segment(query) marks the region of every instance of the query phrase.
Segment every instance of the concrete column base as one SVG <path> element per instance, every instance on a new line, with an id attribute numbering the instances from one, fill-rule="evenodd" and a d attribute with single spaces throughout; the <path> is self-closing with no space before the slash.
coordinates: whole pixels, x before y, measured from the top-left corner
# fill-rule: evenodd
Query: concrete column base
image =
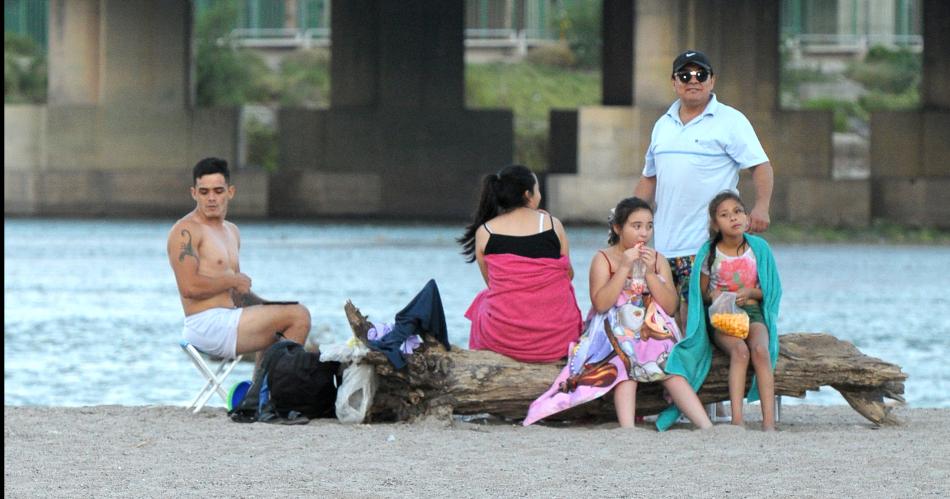
<path id="1" fill-rule="evenodd" d="M 512 118 L 510 111 L 450 109 L 421 109 L 354 107 L 323 110 L 283 108 L 278 114 L 282 171 L 276 174 L 271 192 L 271 215 L 280 217 L 302 215 L 371 215 L 386 217 L 408 217 L 436 220 L 468 218 L 476 202 L 483 175 L 494 172 L 511 163 L 513 143 L 511 138 Z"/>
<path id="2" fill-rule="evenodd" d="M 232 180 L 245 195 L 237 198 L 231 213 L 255 217 L 267 215 L 267 176 L 262 172 L 241 171 L 238 160 L 240 110 L 236 108 L 160 109 L 152 107 L 134 108 L 94 105 L 62 106 L 4 105 L 5 146 L 4 151 L 5 213 L 16 215 L 145 216 L 181 216 L 195 205 L 189 194 L 192 165 L 202 157 L 215 156 L 229 160 L 234 174 Z"/>
<path id="3" fill-rule="evenodd" d="M 814 224 L 823 226 L 861 228 L 869 226 L 871 201 L 870 182 L 866 180 L 832 180 L 817 178 L 799 178 L 789 179 L 787 201 L 788 221 L 795 223 Z"/>
<path id="4" fill-rule="evenodd" d="M 903 225 L 922 227 L 935 227 L 950 230 L 950 181 L 949 177 L 928 177 L 872 179 L 873 201 L 872 212 L 874 217 Z"/>
<path id="5" fill-rule="evenodd" d="M 950 164 L 947 160 L 950 155 L 950 111 L 938 110 L 921 110 L 917 111 L 885 111 L 871 113 L 871 140 L 870 144 L 871 174 L 874 179 L 893 178 L 938 177 L 950 177 Z"/>
<path id="6" fill-rule="evenodd" d="M 4 168 L 5 214 L 27 216 L 60 216 L 181 217 L 195 207 L 195 202 L 190 196 L 191 179 L 190 169 L 182 167 L 180 171 L 146 169 L 124 170 L 51 170 L 38 171 Z M 262 218 L 268 215 L 268 175 L 261 171 L 233 171 L 231 180 L 237 187 L 237 194 L 229 206 L 229 216 L 239 217 Z"/>
<path id="7" fill-rule="evenodd" d="M 553 215 L 566 222 L 606 223 L 610 210 L 615 207 L 619 200 L 633 195 L 633 190 L 640 175 L 614 176 L 609 183 L 599 177 L 565 174 L 551 174 L 546 176 L 546 207 Z"/>
<path id="8" fill-rule="evenodd" d="M 334 173 L 299 170 L 279 171 L 272 176 L 270 187 L 270 198 L 272 213 L 282 217 L 331 216 L 376 214 L 382 211 L 384 192 L 381 175 L 370 173 Z"/>
<path id="9" fill-rule="evenodd" d="M 556 171 L 577 173 L 553 173 L 546 176 L 546 207 L 556 216 L 566 221 L 581 222 L 605 222 L 610 209 L 621 199 L 631 196 L 641 173 L 645 151 L 657 109 L 625 106 L 586 106 L 578 109 L 575 117 L 571 116 L 557 127 L 552 127 L 552 151 L 571 149 L 554 147 L 564 140 L 576 140 L 576 158 L 552 158 L 550 163 L 558 165 Z M 567 129 L 574 119 L 577 130 Z"/>

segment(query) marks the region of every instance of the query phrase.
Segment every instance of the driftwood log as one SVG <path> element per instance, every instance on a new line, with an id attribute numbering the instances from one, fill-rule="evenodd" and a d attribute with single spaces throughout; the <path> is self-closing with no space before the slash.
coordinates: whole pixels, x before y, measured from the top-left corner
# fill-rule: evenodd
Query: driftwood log
<path id="1" fill-rule="evenodd" d="M 537 364 L 522 363 L 491 351 L 477 351 L 458 348 L 449 351 L 431 338 L 425 338 L 424 344 L 407 358 L 408 366 L 397 371 L 380 352 L 371 352 L 360 361 L 373 365 L 379 382 L 368 419 L 372 421 L 391 420 L 409 421 L 424 417 L 448 418 L 454 415 L 488 414 L 493 416 L 521 420 L 531 402 L 547 390 L 565 363 Z M 863 354 L 852 344 L 827 334 L 795 333 L 780 335 L 780 352 L 775 371 L 776 394 L 801 398 L 809 391 L 828 385 L 838 390 L 855 410 L 876 425 L 900 424 L 891 412 L 894 406 L 903 403 L 904 382 L 907 376 L 899 366 Z M 698 395 L 704 404 L 728 400 L 728 358 L 715 347 L 711 370 Z M 610 395 L 552 416 L 545 420 L 609 419 L 616 417 Z M 640 384 L 637 391 L 637 413 L 642 415 L 656 414 L 667 406 L 659 383 Z M 351 302 L 347 301 L 344 310 L 355 335 L 364 341 L 369 322 Z"/>

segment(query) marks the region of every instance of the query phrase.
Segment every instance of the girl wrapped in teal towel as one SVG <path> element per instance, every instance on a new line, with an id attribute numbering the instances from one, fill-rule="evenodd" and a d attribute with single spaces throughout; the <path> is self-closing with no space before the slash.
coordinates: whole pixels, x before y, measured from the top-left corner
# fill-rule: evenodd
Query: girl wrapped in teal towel
<path id="1" fill-rule="evenodd" d="M 773 371 L 778 355 L 777 318 L 781 293 L 781 285 L 772 253 L 764 239 L 746 233 L 750 219 L 742 201 L 733 191 L 723 191 L 708 204 L 710 240 L 694 262 L 701 274 L 698 289 L 690 289 L 690 301 L 698 293 L 710 313 L 690 314 L 687 329 L 711 326 L 712 338 L 717 347 L 730 356 L 729 389 L 733 425 L 743 425 L 743 396 L 750 359 L 756 376 L 747 397 L 750 402 L 762 397 L 762 430 L 769 431 L 775 430 L 774 383 Z M 731 314 L 721 304 L 731 305 L 733 301 L 736 307 Z"/>

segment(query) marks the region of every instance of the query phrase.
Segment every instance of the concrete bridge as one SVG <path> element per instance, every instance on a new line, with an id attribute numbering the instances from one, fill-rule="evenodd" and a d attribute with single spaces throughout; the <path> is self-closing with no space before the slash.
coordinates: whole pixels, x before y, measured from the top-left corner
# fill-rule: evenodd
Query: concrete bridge
<path id="1" fill-rule="evenodd" d="M 242 167 L 240 110 L 231 108 L 199 108 L 194 105 L 192 42 L 193 5 L 187 0 L 51 0 L 49 16 L 49 99 L 45 106 L 4 105 L 4 191 L 6 215 L 79 215 L 178 216 L 190 209 L 190 166 L 203 156 L 222 156 L 238 166 L 234 181 L 240 190 L 231 211 L 237 217 L 367 216 L 462 219 L 471 212 L 480 176 L 512 162 L 512 113 L 507 110 L 471 110 L 464 108 L 464 0 L 350 0 L 334 3 L 332 14 L 331 108 L 322 110 L 284 108 L 279 113 L 281 169 L 273 174 Z M 779 109 L 779 0 L 604 0 L 603 105 L 551 113 L 551 156 L 545 182 L 549 209 L 566 220 L 600 220 L 617 199 L 632 194 L 653 123 L 673 99 L 668 74 L 671 59 L 684 48 L 701 48 L 711 57 L 717 69 L 717 94 L 749 116 L 776 170 L 773 220 L 861 227 L 874 218 L 950 228 L 950 68 L 942 54 L 950 53 L 950 1 L 923 0 L 924 44 L 920 110 L 874 113 L 871 120 L 870 179 L 838 181 L 832 177 L 832 114 L 824 111 L 790 111 Z M 752 184 L 742 183 L 744 196 L 752 195 Z"/>

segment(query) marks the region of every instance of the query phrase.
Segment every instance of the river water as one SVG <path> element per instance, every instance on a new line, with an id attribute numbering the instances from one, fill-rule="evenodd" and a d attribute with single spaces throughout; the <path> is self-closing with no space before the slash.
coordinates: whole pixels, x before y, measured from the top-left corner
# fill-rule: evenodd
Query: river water
<path id="1" fill-rule="evenodd" d="M 164 246 L 172 220 L 93 220 L 5 219 L 4 235 L 4 405 L 76 406 L 106 404 L 135 405 L 185 405 L 202 385 L 199 376 L 178 346 L 183 315 Z M 451 343 L 467 346 L 469 323 L 463 316 L 472 298 L 484 285 L 475 264 L 465 264 L 454 241 L 462 226 L 331 223 L 259 222 L 241 223 L 242 239 L 241 270 L 252 277 L 256 294 L 272 300 L 298 300 L 312 311 L 312 335 L 322 344 L 343 341 L 351 335 L 341 306 L 349 298 L 373 319 L 389 320 L 430 277 L 436 279 L 442 293 Z M 904 396 L 913 407 L 950 407 L 950 305 L 946 268 L 950 261 L 949 247 L 828 244 L 772 245 L 785 288 L 779 321 L 779 332 L 826 332 L 853 343 L 865 353 L 899 365 L 909 374 Z M 574 283 L 581 311 L 589 308 L 587 269 L 593 254 L 605 244 L 606 228 L 567 227 L 576 275 Z M 844 404 L 844 400 L 831 387 L 806 395 L 805 404 Z M 228 381 L 250 378 L 252 365 L 243 362 Z"/>

